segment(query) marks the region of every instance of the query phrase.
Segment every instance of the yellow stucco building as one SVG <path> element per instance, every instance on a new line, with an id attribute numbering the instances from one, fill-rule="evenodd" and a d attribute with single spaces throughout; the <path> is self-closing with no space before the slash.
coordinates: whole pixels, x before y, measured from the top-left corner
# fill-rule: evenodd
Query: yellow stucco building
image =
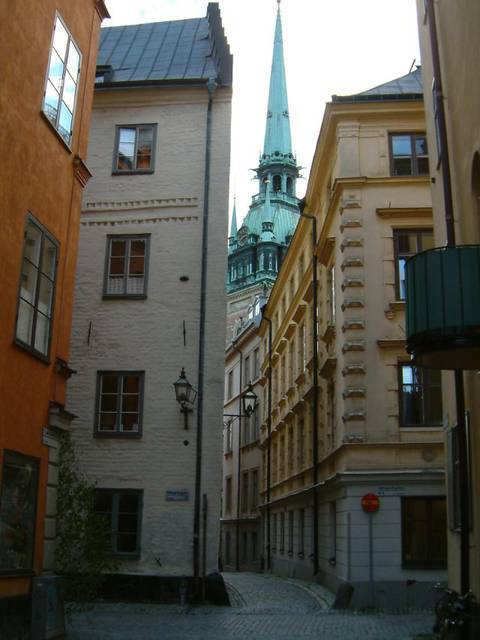
<path id="1" fill-rule="evenodd" d="M 303 213 L 264 312 L 260 333 L 262 344 L 262 498 L 266 566 L 283 575 L 313 577 L 334 590 L 346 583 L 353 586 L 353 606 L 373 605 L 384 608 L 430 604 L 433 599 L 432 583 L 446 578 L 446 518 L 443 452 L 441 374 L 415 368 L 405 350 L 404 265 L 410 255 L 433 246 L 429 159 L 425 130 L 421 70 L 417 68 L 404 76 L 358 95 L 334 97 L 325 110 L 303 208 Z M 380 507 L 374 514 L 363 511 L 361 501 L 367 493 L 378 497 Z"/>

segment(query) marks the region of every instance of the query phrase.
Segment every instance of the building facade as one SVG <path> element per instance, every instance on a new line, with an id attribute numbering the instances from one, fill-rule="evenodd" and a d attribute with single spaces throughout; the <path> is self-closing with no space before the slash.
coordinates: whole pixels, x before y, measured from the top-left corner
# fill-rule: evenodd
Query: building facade
<path id="1" fill-rule="evenodd" d="M 260 310 L 249 323 L 247 322 L 237 337 L 226 349 L 225 368 L 223 460 L 222 471 L 223 477 L 221 523 L 221 563 L 224 570 L 260 570 L 264 565 L 264 559 L 262 555 L 262 535 L 259 502 L 261 455 L 259 447 L 261 411 L 260 404 L 260 340 L 258 334 L 258 328 L 260 317 Z M 250 384 L 258 399 L 255 411 L 251 416 L 244 415 L 243 396 Z"/>
<path id="2" fill-rule="evenodd" d="M 296 196 L 296 181 L 299 175 L 299 169 L 292 148 L 286 79 L 284 63 L 282 26 L 279 4 L 276 20 L 263 153 L 256 169 L 256 178 L 259 182 L 259 193 L 253 196 L 249 210 L 240 227 L 237 231 L 236 207 L 234 207 L 229 238 L 227 284 L 227 340 L 234 338 L 236 332 L 257 302 L 274 283 L 298 220 L 298 200 Z"/>
<path id="3" fill-rule="evenodd" d="M 94 175 L 83 201 L 72 349 L 72 359 L 78 374 L 69 389 L 69 403 L 78 416 L 73 433 L 82 472 L 97 483 L 96 509 L 110 522 L 110 546 L 118 561 L 118 584 L 135 581 L 132 575 L 149 576 L 158 583 L 170 584 L 175 599 L 182 579 L 198 579 L 217 570 L 221 475 L 220 471 L 225 299 L 222 295 L 227 252 L 224 248 L 227 224 L 232 62 L 217 3 L 209 3 L 206 17 L 104 29 L 101 34 L 88 161 Z M 197 403 L 181 414 L 173 385 L 183 367 L 188 380 L 198 389 Z"/>
<path id="4" fill-rule="evenodd" d="M 35 590 L 36 576 L 53 570 L 56 504 L 56 435 L 59 429 L 68 429 L 72 417 L 66 408 L 66 379 L 69 375 L 69 345 L 75 266 L 82 191 L 90 175 L 85 164 L 94 79 L 94 67 L 101 21 L 108 13 L 102 1 L 44 0 L 46 2 L 2 3 L 0 7 L 0 56 L 7 64 L 3 67 L 0 103 L 3 119 L 0 147 L 9 160 L 2 171 L 0 198 L 3 226 L 0 242 L 0 267 L 7 276 L 3 287 L 0 320 L 0 391 L 4 406 L 0 420 L 0 627 L 7 637 L 20 637 L 29 630 L 31 592 Z"/>
<path id="5" fill-rule="evenodd" d="M 326 108 L 303 206 L 302 217 L 266 306 L 260 332 L 262 347 L 263 422 L 261 427 L 263 516 L 267 562 L 276 574 L 314 577 L 334 591 L 342 584 L 353 585 L 353 606 L 395 607 L 433 603 L 432 585 L 446 576 L 445 495 L 443 453 L 441 382 L 439 374 L 413 367 L 405 350 L 405 297 L 404 264 L 410 255 L 433 246 L 429 172 L 420 68 L 402 77 L 355 96 L 334 96 Z M 374 512 L 366 512 L 372 500 L 381 506 Z"/>
<path id="6" fill-rule="evenodd" d="M 461 249 L 449 248 L 449 254 L 460 256 L 462 251 L 477 252 L 480 244 L 480 123 L 478 115 L 480 107 L 480 91 L 476 77 L 476 61 L 480 52 L 480 5 L 470 0 L 452 3 L 440 0 L 435 2 L 417 2 L 420 41 L 425 85 L 433 89 L 425 93 L 427 133 L 433 161 L 431 165 L 435 247 L 444 247 L 454 241 Z M 459 591 L 472 590 L 478 601 L 480 597 L 480 472 L 480 412 L 479 408 L 478 343 L 467 335 L 470 323 L 478 334 L 479 317 L 473 321 L 462 323 L 458 330 L 465 334 L 446 352 L 441 364 L 447 441 L 448 513 L 448 571 L 449 585 Z M 458 457 L 458 427 L 465 429 L 469 459 L 466 493 L 469 514 L 467 527 L 462 527 L 462 511 Z M 479 309 L 480 291 L 474 276 L 476 268 L 471 264 L 464 274 L 473 279 L 466 291 L 465 299 L 475 309 Z M 458 405 L 454 368 L 465 369 L 460 375 L 464 407 Z M 461 313 L 466 311 L 462 301 L 450 296 L 445 300 L 448 307 Z M 462 528 L 468 531 L 462 544 Z M 449 225 L 446 214 L 453 215 Z M 471 356 L 472 363 L 463 362 Z"/>

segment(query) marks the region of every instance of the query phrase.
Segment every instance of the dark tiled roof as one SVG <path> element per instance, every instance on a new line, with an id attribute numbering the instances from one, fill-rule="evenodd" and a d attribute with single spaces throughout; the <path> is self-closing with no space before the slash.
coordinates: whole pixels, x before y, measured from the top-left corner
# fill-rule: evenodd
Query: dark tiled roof
<path id="1" fill-rule="evenodd" d="M 209 3 L 206 17 L 173 21 L 102 28 L 97 62 L 97 69 L 108 72 L 103 81 L 108 84 L 125 83 L 143 83 L 165 81 L 181 81 L 204 80 L 211 78 L 220 78 L 221 84 L 231 84 L 232 58 L 224 35 L 217 3 Z"/>
<path id="2" fill-rule="evenodd" d="M 398 100 L 407 99 L 421 99 L 423 95 L 423 88 L 421 71 L 421 67 L 417 67 L 415 70 L 401 77 L 390 81 L 363 92 L 357 94 L 346 96 L 332 96 L 332 102 L 358 102 L 380 100 L 389 100 L 394 99 Z"/>

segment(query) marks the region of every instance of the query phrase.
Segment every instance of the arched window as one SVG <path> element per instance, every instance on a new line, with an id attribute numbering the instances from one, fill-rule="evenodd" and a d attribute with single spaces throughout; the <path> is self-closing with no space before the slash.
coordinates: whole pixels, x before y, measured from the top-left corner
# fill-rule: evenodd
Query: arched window
<path id="1" fill-rule="evenodd" d="M 281 177 L 280 175 L 277 175 L 273 176 L 273 191 L 278 192 L 276 191 L 281 191 Z"/>
<path id="2" fill-rule="evenodd" d="M 288 177 L 286 182 L 287 194 L 292 195 L 293 195 L 293 179 L 290 177 Z"/>

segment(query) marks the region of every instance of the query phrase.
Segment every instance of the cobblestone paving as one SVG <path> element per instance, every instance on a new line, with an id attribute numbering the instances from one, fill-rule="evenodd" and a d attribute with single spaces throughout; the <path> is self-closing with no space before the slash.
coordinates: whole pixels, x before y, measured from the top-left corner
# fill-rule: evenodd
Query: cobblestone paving
<path id="1" fill-rule="evenodd" d="M 349 640 L 353 637 L 357 640 L 409 640 L 414 636 L 430 632 L 433 620 L 432 615 L 425 613 L 396 614 L 344 612 L 332 611 L 329 607 L 331 595 L 320 587 L 304 581 L 287 580 L 267 575 L 241 573 L 239 574 L 224 574 L 233 607 L 184 607 L 172 605 L 137 604 L 99 604 L 90 612 L 73 616 L 68 635 L 68 640 L 297 640 Z"/>

